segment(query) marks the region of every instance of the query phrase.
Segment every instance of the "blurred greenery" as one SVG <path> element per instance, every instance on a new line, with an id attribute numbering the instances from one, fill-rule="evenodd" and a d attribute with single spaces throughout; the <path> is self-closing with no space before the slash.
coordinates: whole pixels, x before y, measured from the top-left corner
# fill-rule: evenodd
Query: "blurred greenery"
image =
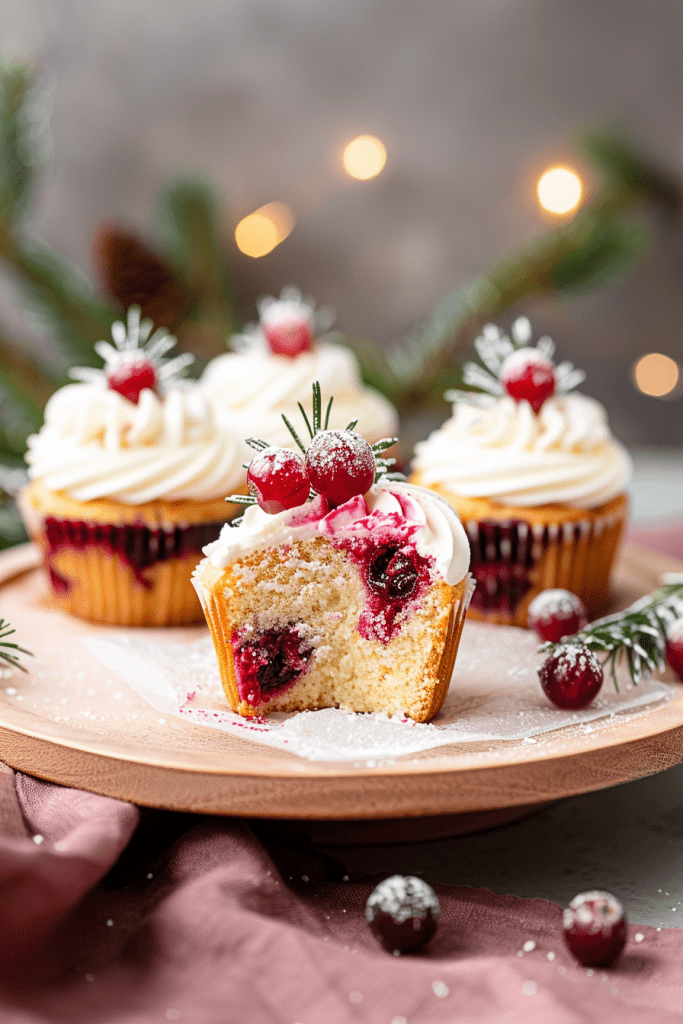
<path id="1" fill-rule="evenodd" d="M 43 325 L 49 345 L 32 351 L 23 340 L 0 335 L 0 548 L 24 537 L 11 496 L 21 481 L 20 468 L 28 434 L 40 427 L 43 406 L 54 388 L 64 383 L 71 365 L 99 365 L 93 342 L 109 336 L 111 325 L 134 300 L 144 306 L 146 286 L 151 309 L 163 310 L 182 348 L 195 352 L 201 364 L 225 349 L 227 338 L 239 328 L 229 272 L 222 250 L 217 203 L 209 185 L 197 180 L 176 180 L 163 189 L 159 201 L 158 231 L 163 251 L 155 253 L 143 242 L 117 226 L 102 228 L 98 240 L 104 299 L 80 272 L 39 239 L 30 237 L 24 225 L 35 177 L 42 160 L 39 143 L 44 132 L 39 83 L 30 67 L 0 63 L 0 263 L 10 275 L 33 321 Z M 458 361 L 484 322 L 498 317 L 525 297 L 556 292 L 570 293 L 597 287 L 630 267 L 646 252 L 651 238 L 639 213 L 650 202 L 672 215 L 681 211 L 680 186 L 622 138 L 603 131 L 586 135 L 577 142 L 600 182 L 595 195 L 570 219 L 494 263 L 485 273 L 443 298 L 416 332 L 387 352 L 365 339 L 344 338 L 358 356 L 365 381 L 383 391 L 404 412 L 442 403 L 443 390 L 461 384 Z"/>

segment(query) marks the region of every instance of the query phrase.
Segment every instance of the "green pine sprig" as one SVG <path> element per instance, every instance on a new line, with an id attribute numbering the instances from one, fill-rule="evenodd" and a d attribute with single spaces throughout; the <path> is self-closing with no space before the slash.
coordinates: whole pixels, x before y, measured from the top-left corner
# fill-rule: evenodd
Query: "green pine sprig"
<path id="1" fill-rule="evenodd" d="M 672 575 L 662 588 L 636 602 L 624 611 L 599 619 L 572 636 L 564 638 L 560 643 L 547 642 L 539 647 L 539 652 L 553 652 L 567 643 L 584 646 L 596 653 L 604 653 L 603 670 L 609 668 L 617 692 L 616 666 L 621 661 L 626 661 L 632 683 L 636 684 L 648 678 L 654 671 L 664 669 L 665 663 L 667 629 L 683 614 L 683 576 Z"/>
<path id="2" fill-rule="evenodd" d="M 26 673 L 28 671 L 21 663 L 17 654 L 11 652 L 16 651 L 33 657 L 32 653 L 15 643 L 7 641 L 6 638 L 16 632 L 9 622 L 0 618 L 0 658 L 14 668 L 18 668 Z"/>

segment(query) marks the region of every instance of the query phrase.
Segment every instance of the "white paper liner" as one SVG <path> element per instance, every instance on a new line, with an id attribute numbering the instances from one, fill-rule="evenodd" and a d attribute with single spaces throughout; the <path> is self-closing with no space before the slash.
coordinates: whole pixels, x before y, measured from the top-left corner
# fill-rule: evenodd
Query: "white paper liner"
<path id="1" fill-rule="evenodd" d="M 149 642 L 118 631 L 115 637 L 89 637 L 82 640 L 92 654 L 159 712 L 260 743 L 277 747 L 311 760 L 339 761 L 380 760 L 413 754 L 448 744 L 519 740 L 531 743 L 541 734 L 583 722 L 585 731 L 592 731 L 591 723 L 668 701 L 679 692 L 677 685 L 654 678 L 633 688 L 623 670 L 618 674 L 620 693 L 615 692 L 611 679 L 607 677 L 597 701 L 581 712 L 558 710 L 547 701 L 539 684 L 537 670 L 543 659 L 536 651 L 538 641 L 534 634 L 522 629 L 466 622 L 450 689 L 443 708 L 431 724 L 416 724 L 403 715 L 355 714 L 336 709 L 290 714 L 276 713 L 264 721 L 250 721 L 230 712 L 221 686 L 212 642 L 209 637 L 191 644 Z"/>

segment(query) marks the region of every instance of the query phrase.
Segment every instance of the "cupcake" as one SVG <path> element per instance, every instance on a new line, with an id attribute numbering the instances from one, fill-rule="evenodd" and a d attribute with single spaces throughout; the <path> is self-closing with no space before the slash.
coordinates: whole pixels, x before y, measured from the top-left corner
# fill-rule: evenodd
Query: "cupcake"
<path id="1" fill-rule="evenodd" d="M 193 578 L 213 638 L 225 694 L 233 710 L 246 717 L 268 713 L 338 707 L 357 712 L 404 713 L 417 721 L 427 721 L 439 711 L 447 692 L 473 583 L 468 573 L 469 544 L 457 516 L 447 502 L 434 493 L 391 478 L 381 454 L 389 441 L 371 446 L 356 432 L 324 429 L 319 401 L 315 403 L 309 442 L 300 456 L 290 450 L 253 441 L 258 453 L 248 468 L 248 482 L 254 498 L 241 519 L 223 529 L 218 540 L 208 545 Z"/>
<path id="2" fill-rule="evenodd" d="M 151 334 L 152 322 L 140 320 L 138 308 L 129 310 L 127 331 L 122 321 L 111 326 L 115 346 L 100 341 L 95 348 L 106 364 L 102 370 L 74 369 L 71 374 L 82 382 L 61 387 L 48 401 L 42 430 L 28 439 L 29 482 L 19 500 L 29 534 L 42 546 L 54 606 L 88 620 L 117 625 L 176 625 L 201 621 L 202 612 L 190 579 L 203 547 L 218 536 L 226 519 L 238 506 L 226 506 L 224 494 L 237 487 L 242 475 L 241 449 L 236 438 L 216 424 L 215 413 L 200 390 L 180 379 L 192 356 L 163 357 L 176 342 L 163 329 Z"/>
<path id="3" fill-rule="evenodd" d="M 530 347 L 531 327 L 525 317 L 514 323 L 510 338 L 489 324 L 475 344 L 485 368 L 471 362 L 464 367 L 464 383 L 483 390 L 453 392 L 446 396 L 454 401 L 452 418 L 416 448 L 411 481 L 443 494 L 457 510 L 471 541 L 472 571 L 478 583 L 472 605 L 471 617 L 499 623 L 526 625 L 528 605 L 537 594 L 548 588 L 567 589 L 579 597 L 594 616 L 607 601 L 609 576 L 628 511 L 627 489 L 632 463 L 626 450 L 612 437 L 604 408 L 596 401 L 572 390 L 586 376 L 568 363 L 553 365 L 554 343 L 546 336 Z"/>
<path id="4" fill-rule="evenodd" d="M 267 295 L 258 301 L 259 322 L 248 326 L 243 333 L 230 339 L 234 350 L 210 360 L 198 384 L 216 407 L 220 421 L 242 438 L 257 435 L 276 445 L 289 445 L 291 438 L 281 416 L 298 416 L 297 403 L 308 404 L 312 382 L 319 381 L 324 393 L 334 393 L 335 399 L 330 424 L 332 429 L 344 429 L 353 419 L 370 443 L 397 433 L 398 416 L 391 403 L 378 392 L 362 384 L 357 360 L 350 350 L 335 342 L 329 330 L 335 315 L 326 307 L 316 309 L 313 300 L 303 298 L 296 288 L 283 289 L 279 300 Z"/>

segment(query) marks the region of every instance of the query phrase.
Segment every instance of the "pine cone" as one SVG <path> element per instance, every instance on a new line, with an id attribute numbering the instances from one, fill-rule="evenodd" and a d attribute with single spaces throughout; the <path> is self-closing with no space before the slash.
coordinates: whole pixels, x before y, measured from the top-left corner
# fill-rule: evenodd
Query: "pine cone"
<path id="1" fill-rule="evenodd" d="M 150 318 L 156 328 L 163 327 L 173 330 L 186 316 L 192 303 L 191 297 L 183 284 L 166 264 L 134 235 L 116 226 L 103 225 L 95 237 L 94 250 L 95 260 L 106 291 L 110 296 L 118 301 L 124 310 L 135 304 L 141 307 L 142 316 Z"/>

